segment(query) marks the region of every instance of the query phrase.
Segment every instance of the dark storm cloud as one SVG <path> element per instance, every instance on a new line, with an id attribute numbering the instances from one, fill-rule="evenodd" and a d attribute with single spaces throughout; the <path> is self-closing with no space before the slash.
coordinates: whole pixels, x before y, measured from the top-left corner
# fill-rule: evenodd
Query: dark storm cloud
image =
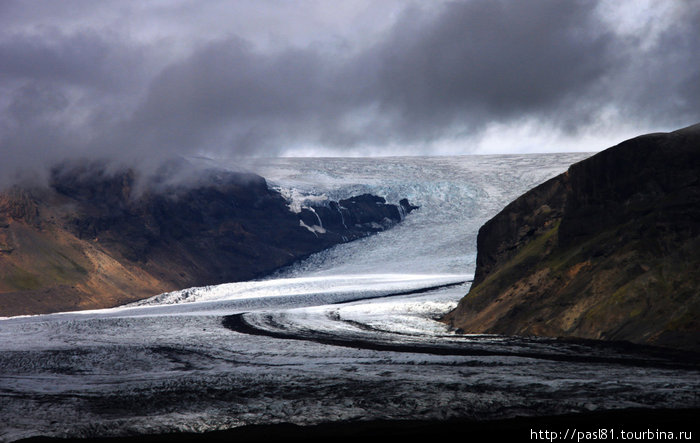
<path id="1" fill-rule="evenodd" d="M 673 124 L 680 120 L 688 124 L 700 121 L 700 2 L 682 2 L 683 7 L 679 9 L 677 19 L 664 29 L 655 43 L 648 48 L 639 49 L 635 41 L 622 43 L 620 52 L 628 50 L 630 45 L 638 50 L 628 52 L 625 66 L 614 84 L 608 89 L 610 100 L 615 102 L 631 116 L 641 119 L 650 119 L 669 124 Z M 624 43 L 629 44 L 626 49 Z"/>
<path id="2" fill-rule="evenodd" d="M 56 30 L 52 30 L 33 35 L 12 35 L 0 42 L 0 58 L 3 62 L 0 66 L 0 76 L 4 78 L 16 78 L 106 89 L 120 88 L 129 83 L 129 79 L 137 65 L 132 61 L 138 54 L 133 54 L 109 41 L 93 31 L 87 31 L 66 35 Z"/>
<path id="3" fill-rule="evenodd" d="M 166 68 L 153 82 L 144 104 L 138 109 L 124 133 L 137 136 L 129 145 L 188 147 L 254 153 L 258 151 L 274 152 L 294 143 L 321 143 L 330 148 L 366 143 L 411 142 L 435 138 L 455 130 L 472 129 L 492 118 L 511 118 L 523 113 L 551 111 L 569 99 L 582 95 L 612 62 L 608 49 L 610 38 L 597 28 L 592 15 L 594 3 L 560 2 L 500 2 L 449 3 L 441 13 L 428 19 L 418 10 L 406 11 L 385 39 L 357 54 L 323 53 L 310 49 L 261 54 L 253 51 L 246 43 L 236 39 L 215 42 L 196 51 L 190 58 Z M 366 109 L 376 109 L 370 121 L 352 124 Z"/>
<path id="4" fill-rule="evenodd" d="M 16 34 L 0 37 L 0 159 L 0 185 L 45 173 L 45 167 L 63 159 L 81 156 L 106 156 L 111 148 L 100 145 L 99 139 L 111 130 L 120 113 L 129 111 L 137 100 L 138 80 L 145 81 L 141 61 L 144 51 L 142 47 L 134 49 L 120 45 L 115 37 L 108 39 L 92 31 L 66 34 L 52 29 L 30 34 Z"/>
<path id="5" fill-rule="evenodd" d="M 78 156 L 115 158 L 152 166 L 173 155 L 211 154 L 221 156 L 277 154 L 308 145 L 329 154 L 367 146 L 408 145 L 422 147 L 429 154 L 430 143 L 443 139 L 476 137 L 490 123 L 509 124 L 528 119 L 556 131 L 574 133 L 588 130 L 613 115 L 610 125 L 633 121 L 681 126 L 700 119 L 700 55 L 699 8 L 693 3 L 674 3 L 675 18 L 649 40 L 650 31 L 619 32 L 601 17 L 598 2 L 540 0 L 527 2 L 473 0 L 404 8 L 371 43 L 353 44 L 352 33 L 315 44 L 294 44 L 263 47 L 236 34 L 235 29 L 207 30 L 209 38 L 184 45 L 172 45 L 177 38 L 136 38 L 114 26 L 100 27 L 99 19 L 109 8 L 102 7 L 96 17 L 62 30 L 54 20 L 49 27 L 8 27 L 0 36 L 0 151 L 4 181 L 29 165 Z M 176 10 L 184 18 L 188 7 L 185 3 Z M 90 19 L 89 9 L 81 14 Z"/>
<path id="6" fill-rule="evenodd" d="M 246 42 L 234 38 L 210 44 L 196 51 L 191 57 L 167 67 L 153 80 L 144 101 L 125 124 L 124 132 L 130 139 L 128 144 L 145 148 L 149 146 L 168 146 L 185 152 L 196 149 L 220 151 L 233 151 L 240 154 L 253 154 L 259 150 L 274 149 L 275 137 L 302 137 L 314 115 L 323 115 L 332 105 L 327 83 L 333 75 L 327 72 L 328 61 L 312 50 L 287 50 L 274 54 L 260 54 L 253 51 Z"/>
<path id="7" fill-rule="evenodd" d="M 593 83 L 611 67 L 610 37 L 593 16 L 595 3 L 546 1 L 523 2 L 476 1 L 450 4 L 438 17 L 426 22 L 418 15 L 409 13 L 375 55 L 380 67 L 380 81 L 377 91 L 384 107 L 397 113 L 402 129 L 415 137 L 422 133 L 449 131 L 453 125 L 463 125 L 472 130 L 490 119 L 509 119 L 531 112 L 549 114 L 568 101 L 586 94 Z"/>

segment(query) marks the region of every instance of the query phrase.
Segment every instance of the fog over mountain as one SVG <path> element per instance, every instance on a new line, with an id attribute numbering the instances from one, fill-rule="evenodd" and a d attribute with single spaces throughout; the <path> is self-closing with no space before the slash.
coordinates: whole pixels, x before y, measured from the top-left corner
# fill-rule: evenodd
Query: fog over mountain
<path id="1" fill-rule="evenodd" d="M 0 184 L 45 175 L 46 166 L 68 158 L 104 158 L 154 169 L 164 157 L 204 155 L 218 157 L 449 154 L 602 150 L 634 134 L 672 129 L 700 121 L 700 3 L 687 1 L 500 1 L 470 0 L 450 2 L 356 1 L 347 2 L 283 1 L 196 2 L 50 1 L 24 2 L 0 1 Z"/>

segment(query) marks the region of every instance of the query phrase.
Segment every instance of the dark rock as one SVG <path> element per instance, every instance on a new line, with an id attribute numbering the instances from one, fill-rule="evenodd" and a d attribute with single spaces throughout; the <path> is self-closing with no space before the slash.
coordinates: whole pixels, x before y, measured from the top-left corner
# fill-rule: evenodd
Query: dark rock
<path id="1" fill-rule="evenodd" d="M 300 214 L 300 218 L 306 226 L 322 228 L 322 232 L 316 233 L 338 241 L 349 241 L 387 229 L 399 222 L 409 213 L 418 207 L 410 204 L 407 199 L 402 199 L 398 205 L 387 204 L 384 198 L 368 194 L 364 194 L 335 202 L 331 200 L 327 206 L 314 206 L 309 209 L 303 209 Z"/>
<path id="2" fill-rule="evenodd" d="M 408 214 L 414 210 L 419 209 L 419 206 L 416 206 L 409 203 L 408 199 L 404 198 L 399 201 L 399 205 L 404 214 Z"/>
<path id="3" fill-rule="evenodd" d="M 473 285 L 478 285 L 500 264 L 505 262 L 512 257 L 524 246 L 539 235 L 552 228 L 553 224 L 561 218 L 569 184 L 568 174 L 562 174 L 538 186 L 512 202 L 508 205 L 496 216 L 484 224 L 479 230 L 477 238 L 477 265 Z"/>
<path id="4" fill-rule="evenodd" d="M 155 177 L 138 180 L 133 171 L 111 171 L 103 164 L 63 165 L 53 170 L 50 189 L 33 194 L 17 189 L 0 196 L 0 251 L 4 254 L 0 267 L 0 315 L 39 313 L 65 309 L 82 309 L 110 306 L 171 290 L 257 278 L 333 245 L 363 237 L 389 227 L 401 220 L 398 206 L 386 204 L 381 197 L 363 195 L 292 213 L 282 195 L 267 186 L 265 179 L 254 174 L 219 171 L 201 171 L 185 179 L 175 179 L 172 175 L 186 173 L 188 164 L 171 163 Z M 29 306 L 22 301 L 31 298 L 36 301 Z M 46 232 L 39 232 L 38 225 L 46 227 Z"/>
<path id="5" fill-rule="evenodd" d="M 568 171 L 525 193 L 480 228 L 477 241 L 478 252 L 475 278 L 470 292 L 444 320 L 468 332 L 563 336 L 630 341 L 700 351 L 700 229 L 700 125 L 686 129 L 666 134 L 651 134 L 631 139 L 571 166 Z"/>

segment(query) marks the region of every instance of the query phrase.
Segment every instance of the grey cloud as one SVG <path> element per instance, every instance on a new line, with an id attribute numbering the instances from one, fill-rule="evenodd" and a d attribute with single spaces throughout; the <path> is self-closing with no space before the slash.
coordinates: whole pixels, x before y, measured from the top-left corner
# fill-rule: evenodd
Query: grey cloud
<path id="1" fill-rule="evenodd" d="M 67 35 L 54 29 L 45 29 L 38 33 L 0 35 L 0 151 L 0 186 L 25 178 L 45 176 L 47 167 L 66 158 L 112 155 L 107 148 L 94 142 L 111 130 L 120 113 L 133 108 L 145 74 L 141 61 L 146 51 L 142 48 L 134 50 L 113 38 L 90 31 Z"/>
<path id="2" fill-rule="evenodd" d="M 474 128 L 491 118 L 510 118 L 523 112 L 548 111 L 567 99 L 581 94 L 611 63 L 607 49 L 609 38 L 594 26 L 592 3 L 556 2 L 515 3 L 471 2 L 449 4 L 438 16 L 425 20 L 419 11 L 406 12 L 384 40 L 354 56 L 302 50 L 286 50 L 271 54 L 254 53 L 245 43 L 235 39 L 209 44 L 184 61 L 167 68 L 154 80 L 145 104 L 134 114 L 133 133 L 148 145 L 209 148 L 223 147 L 248 154 L 262 148 L 267 152 L 283 149 L 285 143 L 322 143 L 331 148 L 357 144 L 425 140 L 465 127 Z M 349 129 L 345 121 L 373 106 L 380 110 L 373 119 Z"/>
<path id="3" fill-rule="evenodd" d="M 641 45 L 644 36 L 622 38 L 600 20 L 596 2 L 540 0 L 528 2 L 472 0 L 405 8 L 388 28 L 372 44 L 355 45 L 333 36 L 322 45 L 262 47 L 224 30 L 213 40 L 196 42 L 187 55 L 174 58 L 158 56 L 168 48 L 159 40 L 136 43 L 115 29 L 97 31 L 90 27 L 69 33 L 51 28 L 37 33 L 0 33 L 0 131 L 0 154 L 5 158 L 0 170 L 16 171 L 37 157 L 51 161 L 70 156 L 107 157 L 154 167 L 170 156 L 206 153 L 223 156 L 279 154 L 298 146 L 322 146 L 326 153 L 341 153 L 348 148 L 405 144 L 427 147 L 417 153 L 429 153 L 430 142 L 441 138 L 477 136 L 489 123 L 507 124 L 528 118 L 556 131 L 573 133 L 593 127 L 612 109 L 620 124 L 635 120 L 681 126 L 700 118 L 700 40 L 698 7 L 681 2 L 677 20 L 651 45 Z M 176 10 L 185 15 L 187 3 Z"/>
<path id="4" fill-rule="evenodd" d="M 163 140 L 170 145 L 174 139 L 196 145 L 209 141 L 248 153 L 256 149 L 282 149 L 285 143 L 321 143 L 331 148 L 365 143 L 410 142 L 429 140 L 455 131 L 474 130 L 490 119 L 506 119 L 533 112 L 550 113 L 553 119 L 559 115 L 558 108 L 568 100 L 584 95 L 589 87 L 611 65 L 610 36 L 597 27 L 593 14 L 595 4 L 570 2 L 464 2 L 448 4 L 442 12 L 428 19 L 418 10 L 407 11 L 390 32 L 387 38 L 357 55 L 347 58 L 309 51 L 286 51 L 270 55 L 255 54 L 235 42 L 217 43 L 200 51 L 184 63 L 168 69 L 154 84 L 146 106 L 140 110 L 141 121 L 150 121 L 154 115 L 159 121 L 150 128 L 168 128 L 169 136 Z M 356 113 L 374 106 L 380 110 L 371 120 L 348 129 L 344 122 Z M 215 133 L 217 121 L 230 132 L 228 141 L 206 136 Z"/>
<path id="5" fill-rule="evenodd" d="M 94 31 L 85 31 L 67 35 L 53 28 L 39 33 L 9 35 L 0 41 L 0 78 L 42 81 L 72 86 L 97 88 L 112 92 L 124 92 L 143 74 L 140 70 L 144 55 L 142 51 L 124 45 L 116 35 L 101 35 Z"/>
<path id="6" fill-rule="evenodd" d="M 452 3 L 435 19 L 423 24 L 420 17 L 407 16 L 409 27 L 402 23 L 394 29 L 390 39 L 382 44 L 376 56 L 380 63 L 381 86 L 378 90 L 385 108 L 398 111 L 402 117 L 402 129 L 419 133 L 449 130 L 451 125 L 464 126 L 473 130 L 489 119 L 508 119 L 534 112 L 555 117 L 557 109 L 565 102 L 585 95 L 592 84 L 611 67 L 610 37 L 594 18 L 595 2 L 536 1 L 532 2 L 476 1 Z"/>
<path id="7" fill-rule="evenodd" d="M 288 50 L 272 55 L 255 53 L 243 40 L 232 38 L 210 44 L 195 52 L 191 57 L 167 67 L 153 80 L 145 99 L 128 120 L 123 122 L 117 142 L 137 150 L 163 150 L 184 153 L 198 151 L 244 154 L 253 154 L 259 150 L 274 152 L 280 137 L 303 137 L 314 115 L 321 115 L 334 104 L 328 102 L 329 95 L 324 90 L 330 77 L 327 71 L 327 61 L 312 50 Z"/>
<path id="8" fill-rule="evenodd" d="M 640 119 L 650 119 L 667 124 L 676 124 L 679 120 L 691 124 L 700 120 L 700 2 L 681 2 L 677 13 L 677 17 L 672 26 L 667 27 L 659 37 L 657 42 L 649 48 L 634 54 L 629 59 L 629 64 L 624 76 L 616 87 L 619 92 L 615 95 L 615 90 L 610 91 L 616 102 L 627 105 L 625 109 L 634 117 Z"/>

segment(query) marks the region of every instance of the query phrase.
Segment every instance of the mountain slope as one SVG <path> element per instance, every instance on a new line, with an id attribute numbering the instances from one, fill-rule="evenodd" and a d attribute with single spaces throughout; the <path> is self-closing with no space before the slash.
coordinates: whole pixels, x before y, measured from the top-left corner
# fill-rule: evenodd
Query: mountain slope
<path id="1" fill-rule="evenodd" d="M 104 167 L 84 164 L 54 170 L 50 186 L 42 188 L 14 188 L 0 195 L 0 316 L 42 313 L 113 306 L 176 289 L 256 278 L 335 244 L 359 238 L 390 227 L 414 208 L 405 200 L 399 205 L 386 204 L 381 197 L 363 195 L 294 213 L 280 194 L 269 188 L 263 178 L 253 174 L 207 171 L 185 185 L 150 183 L 140 189 L 132 171 L 108 172 Z"/>
<path id="2" fill-rule="evenodd" d="M 477 243 L 478 252 L 475 279 L 469 292 L 444 320 L 465 332 L 577 337 L 627 341 L 700 351 L 700 147 L 700 124 L 674 132 L 651 134 L 631 139 L 571 166 L 568 171 L 531 190 L 511 203 L 479 229 Z"/>

